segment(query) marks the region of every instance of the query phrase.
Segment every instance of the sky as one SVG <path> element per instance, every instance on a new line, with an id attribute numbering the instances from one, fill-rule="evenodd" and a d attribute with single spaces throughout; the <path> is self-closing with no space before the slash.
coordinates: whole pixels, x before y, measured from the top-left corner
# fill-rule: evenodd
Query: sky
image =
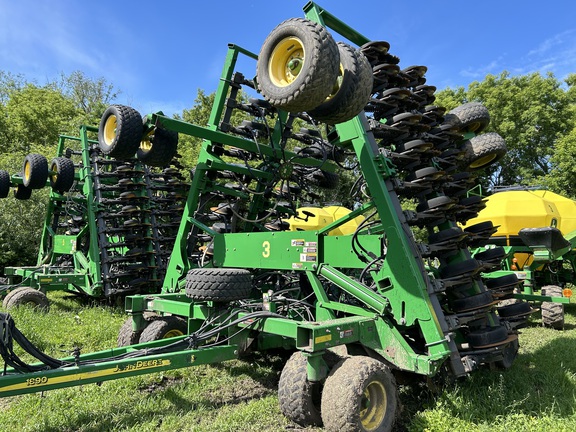
<path id="1" fill-rule="evenodd" d="M 121 92 L 114 102 L 132 106 L 144 114 L 160 111 L 170 115 L 192 107 L 199 88 L 208 94 L 216 90 L 229 43 L 233 43 L 257 54 L 266 37 L 275 26 L 289 18 L 304 17 L 303 8 L 307 1 L 237 0 L 188 1 L 108 0 L 0 0 L 0 70 L 20 75 L 40 85 L 76 71 L 82 71 L 89 79 L 103 78 Z M 421 64 L 427 67 L 427 84 L 436 86 L 439 90 L 449 87 L 468 86 L 471 82 L 483 80 L 487 74 L 497 75 L 504 71 L 514 75 L 552 72 L 560 80 L 576 70 L 576 0 L 497 0 L 468 1 L 462 0 L 373 0 L 317 0 L 317 4 L 371 40 L 385 40 L 391 44 L 390 52 L 400 58 L 400 68 Z M 239 64 L 239 70 L 249 79 L 255 75 L 256 61 L 245 58 Z"/>

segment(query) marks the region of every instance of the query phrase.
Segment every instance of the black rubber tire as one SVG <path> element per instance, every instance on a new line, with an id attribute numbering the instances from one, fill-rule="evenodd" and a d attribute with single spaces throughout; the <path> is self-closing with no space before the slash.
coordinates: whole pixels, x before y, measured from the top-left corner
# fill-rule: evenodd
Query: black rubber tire
<path id="1" fill-rule="evenodd" d="M 466 337 L 467 340 L 472 347 L 476 348 L 480 348 L 490 346 L 506 340 L 508 336 L 508 332 L 505 326 L 498 326 L 496 327 L 488 327 L 470 332 Z"/>
<path id="2" fill-rule="evenodd" d="M 40 189 L 46 186 L 46 183 L 48 179 L 48 163 L 46 158 L 40 154 L 28 154 L 25 158 L 23 165 L 22 175 L 23 185 L 31 189 Z"/>
<path id="3" fill-rule="evenodd" d="M 14 190 L 14 198 L 15 198 L 19 200 L 25 200 L 30 199 L 32 193 L 32 189 L 23 185 L 24 184 L 18 184 Z"/>
<path id="4" fill-rule="evenodd" d="M 252 289 L 251 275 L 249 271 L 244 269 L 228 268 L 200 268 L 191 270 L 187 273 L 185 290 L 187 296 L 193 300 L 202 301 L 228 302 L 245 299 L 249 297 Z"/>
<path id="5" fill-rule="evenodd" d="M 520 281 L 516 275 L 512 273 L 513 274 L 509 274 L 494 278 L 487 278 L 483 280 L 487 288 L 493 290 L 500 290 L 507 287 L 514 287 L 522 282 Z"/>
<path id="6" fill-rule="evenodd" d="M 293 353 L 284 366 L 281 373 L 278 386 L 278 397 L 281 412 L 288 418 L 301 426 L 322 426 L 321 407 L 321 397 L 324 381 L 314 382 L 307 381 L 307 359 L 300 350 Z M 330 351 L 326 351 L 323 357 L 329 369 L 340 361 L 342 357 Z"/>
<path id="7" fill-rule="evenodd" d="M 140 145 L 143 133 L 143 123 L 141 115 L 134 109 L 130 107 L 122 105 L 111 105 L 105 111 L 101 118 L 98 133 L 98 141 L 99 147 L 104 154 L 119 159 L 133 158 Z"/>
<path id="8" fill-rule="evenodd" d="M 523 316 L 532 312 L 532 308 L 528 302 L 524 301 L 520 301 L 511 304 L 507 304 L 501 307 L 497 307 L 497 311 L 499 316 L 504 319 L 509 318 L 513 318 L 519 316 Z"/>
<path id="9" fill-rule="evenodd" d="M 372 69 L 366 57 L 361 52 L 342 42 L 338 42 L 337 45 L 339 50 L 340 60 L 340 71 L 338 79 L 337 77 L 338 87 L 336 93 L 330 96 L 328 100 L 308 112 L 311 117 L 317 121 L 332 124 L 342 123 L 351 119 L 360 113 L 368 102 L 372 91 L 373 81 Z"/>
<path id="10" fill-rule="evenodd" d="M 492 221 L 484 221 L 486 222 L 481 222 L 470 226 L 465 228 L 464 229 L 465 232 L 473 234 L 481 233 L 492 229 L 494 226 Z"/>
<path id="11" fill-rule="evenodd" d="M 477 102 L 470 102 L 459 106 L 447 113 L 454 115 L 460 120 L 459 128 L 460 132 L 471 132 L 480 133 L 490 124 L 490 117 L 488 109 L 481 103 Z"/>
<path id="12" fill-rule="evenodd" d="M 564 329 L 564 304 L 553 302 L 543 302 L 541 306 L 542 322 L 542 326 L 560 330 Z M 553 285 L 549 285 L 542 287 L 541 292 L 542 295 L 557 297 L 563 297 L 563 291 L 561 287 Z"/>
<path id="13" fill-rule="evenodd" d="M 165 167 L 169 165 L 177 153 L 178 141 L 178 133 L 174 131 L 168 130 L 160 127 L 156 127 L 152 134 L 148 136 L 149 140 L 142 140 L 137 152 L 137 157 L 141 162 L 153 167 Z"/>
<path id="14" fill-rule="evenodd" d="M 398 405 L 398 399 L 396 383 L 391 371 L 388 367 L 378 360 L 364 356 L 353 356 L 345 359 L 338 363 L 330 373 L 326 380 L 322 394 L 321 411 L 325 430 L 332 432 L 350 432 L 362 430 L 379 431 L 391 431 L 395 422 Z M 382 411 L 381 415 L 374 419 L 374 409 Z M 368 425 L 369 420 L 373 421 Z"/>
<path id="15" fill-rule="evenodd" d="M 0 198 L 6 198 L 9 194 L 11 186 L 11 178 L 9 173 L 5 170 L 0 170 Z"/>
<path id="16" fill-rule="evenodd" d="M 490 291 L 485 291 L 480 293 L 462 298 L 453 300 L 451 303 L 452 309 L 456 312 L 461 312 L 473 310 L 483 308 L 489 306 L 494 300 Z"/>
<path id="17" fill-rule="evenodd" d="M 470 273 L 475 273 L 480 270 L 480 265 L 477 260 L 473 259 L 468 259 L 463 261 L 452 263 L 445 266 L 440 269 L 440 274 L 441 278 L 449 278 L 459 276 Z"/>
<path id="18" fill-rule="evenodd" d="M 428 243 L 431 244 L 442 243 L 448 241 L 459 241 L 464 237 L 464 233 L 460 227 L 454 226 L 455 227 L 450 227 L 440 231 L 436 233 L 431 234 L 428 238 Z"/>
<path id="19" fill-rule="evenodd" d="M 58 192 L 66 192 L 70 190 L 74 183 L 74 164 L 72 160 L 65 157 L 55 157 L 50 164 L 50 171 L 56 172 L 50 176 L 50 182 L 52 189 Z"/>
<path id="20" fill-rule="evenodd" d="M 150 342 L 163 339 L 185 335 L 187 334 L 187 322 L 181 318 L 174 316 L 161 316 L 149 322 L 142 332 L 139 339 L 139 343 Z"/>
<path id="21" fill-rule="evenodd" d="M 3 301 L 3 307 L 6 309 L 22 306 L 31 306 L 42 311 L 48 311 L 50 306 L 46 294 L 36 289 L 29 287 L 19 287 L 7 294 Z"/>
<path id="22" fill-rule="evenodd" d="M 487 263 L 496 262 L 500 262 L 506 256 L 506 252 L 503 247 L 499 246 L 493 248 L 487 249 L 481 252 L 479 252 L 474 255 L 474 259 L 484 262 L 489 262 Z"/>
<path id="23" fill-rule="evenodd" d="M 325 27 L 310 20 L 299 18 L 293 18 L 280 23 L 268 36 L 264 42 L 260 51 L 257 63 L 257 79 L 259 91 L 267 101 L 277 108 L 292 112 L 308 111 L 315 108 L 325 101 L 326 97 L 331 93 L 338 76 L 340 60 L 336 43 Z M 288 61 L 282 66 L 283 62 L 276 57 L 281 55 L 280 51 L 284 51 L 287 58 L 294 46 L 288 41 L 295 38 L 306 54 L 300 71 L 291 82 L 284 84 L 279 81 L 280 77 L 274 78 L 270 76 L 272 68 L 269 63 L 273 62 L 277 66 L 275 75 L 282 75 L 280 69 L 288 69 Z"/>
<path id="24" fill-rule="evenodd" d="M 492 132 L 478 135 L 466 141 L 461 148 L 465 153 L 463 162 L 467 170 L 474 171 L 483 169 L 500 160 L 506 153 L 507 149 L 505 141 L 498 133 Z"/>
<path id="25" fill-rule="evenodd" d="M 136 344 L 139 342 L 140 336 L 143 330 L 137 331 L 133 331 L 132 324 L 133 320 L 130 316 L 123 324 L 119 330 L 117 341 L 117 346 L 120 347 Z M 158 318 L 158 314 L 145 312 L 144 315 L 144 319 L 147 321 L 151 321 Z"/>

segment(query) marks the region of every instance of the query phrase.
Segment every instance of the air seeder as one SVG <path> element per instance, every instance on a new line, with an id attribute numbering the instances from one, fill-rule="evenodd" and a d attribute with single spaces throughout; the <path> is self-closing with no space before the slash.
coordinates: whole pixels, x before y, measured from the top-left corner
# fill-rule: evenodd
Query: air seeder
<path id="1" fill-rule="evenodd" d="M 304 8 L 306 19 L 289 19 L 272 30 L 258 55 L 236 45 L 230 45 L 208 126 L 202 127 L 156 113 L 144 117 L 144 131 L 159 128 L 204 139 L 192 180 L 160 294 L 128 296 L 125 305 L 130 317 L 119 332 L 118 348 L 56 360 L 29 349 L 42 363 L 31 366 L 17 358 L 11 349 L 13 339 L 29 347 L 9 316 L 3 315 L 2 356 L 9 367 L 0 380 L 0 396 L 28 393 L 238 358 L 247 352 L 280 349 L 294 351 L 280 375 L 279 398 L 283 413 L 300 425 L 323 425 L 329 430 L 391 430 L 397 411 L 396 377 L 403 375 L 462 377 L 483 366 L 510 367 L 518 350 L 518 334 L 494 311 L 495 295 L 510 295 L 520 281 L 496 280 L 488 290 L 480 273 L 498 267 L 499 261 L 472 259 L 468 247 L 485 243 L 496 228 L 489 224 L 461 229 L 456 225 L 474 217 L 485 204 L 481 198 L 465 196 L 474 180 L 473 172 L 497 160 L 506 149 L 501 137 L 482 132 L 490 119 L 484 107 L 471 102 L 449 113 L 433 104 L 435 87 L 425 84 L 426 66 L 412 66 L 401 69 L 387 42 L 369 40 L 311 1 Z M 99 146 L 107 155 L 121 158 L 138 152 L 142 136 L 142 118 L 135 109 L 114 104 L 104 113 L 99 130 Z M 349 195 L 357 205 L 326 224 L 305 224 L 323 204 L 320 191 L 335 188 L 346 170 L 355 180 Z M 256 61 L 256 78 L 250 79 L 235 69 L 239 55 Z M 329 27 L 355 46 L 333 40 Z M 424 231 L 428 241 L 418 242 L 413 233 L 416 228 Z M 244 122 L 231 121 L 238 110 L 246 114 Z M 250 100 L 242 99 L 240 90 L 257 94 Z"/>
<path id="2" fill-rule="evenodd" d="M 514 314 L 517 319 L 512 321 L 515 326 L 524 325 L 531 313 L 536 312 L 527 302 L 540 305 L 542 324 L 547 327 L 562 329 L 564 325 L 564 304 L 568 304 L 572 295 L 572 286 L 576 277 L 576 202 L 547 190 L 513 187 L 499 190 L 487 197 L 487 206 L 469 223 L 474 224 L 490 223 L 498 226 L 487 244 L 472 251 L 475 257 L 483 254 L 500 255 L 503 268 L 486 274 L 487 278 L 517 277 L 523 282 L 516 290 L 513 297 L 523 302 L 510 301 L 498 308 L 500 315 Z M 491 283 L 491 279 L 487 279 L 487 284 Z"/>
<path id="3" fill-rule="evenodd" d="M 52 290 L 62 290 L 99 299 L 116 300 L 130 294 L 159 292 L 165 273 L 167 262 L 180 220 L 188 185 L 184 181 L 176 156 L 177 134 L 162 130 L 151 130 L 141 136 L 143 149 L 120 160 L 105 155 L 98 145 L 97 136 L 98 129 L 91 126 L 80 126 L 78 137 L 61 135 L 58 142 L 57 155 L 50 163 L 41 154 L 29 154 L 24 160 L 22 172 L 11 176 L 5 171 L 0 171 L 0 197 L 6 198 L 13 187 L 15 199 L 29 199 L 34 189 L 51 188 L 36 266 L 5 267 L 6 285 L 0 285 L 0 292 L 5 309 L 27 303 L 46 308 L 49 304 L 45 292 Z M 151 140 L 163 142 L 165 150 L 161 158 L 144 147 Z"/>

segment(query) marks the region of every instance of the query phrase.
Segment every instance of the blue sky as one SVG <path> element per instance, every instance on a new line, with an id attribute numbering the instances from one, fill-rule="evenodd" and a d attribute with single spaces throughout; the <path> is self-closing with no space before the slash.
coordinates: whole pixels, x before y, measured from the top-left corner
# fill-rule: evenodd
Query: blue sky
<path id="1" fill-rule="evenodd" d="M 278 23 L 293 17 L 303 17 L 302 8 L 307 1 L 286 0 L 282 2 L 260 0 L 248 1 L 156 1 L 0 0 L 0 70 L 22 75 L 40 84 L 79 69 L 92 78 L 103 77 L 122 92 L 116 102 L 133 106 L 144 114 L 160 110 L 172 114 L 192 106 L 199 88 L 209 93 L 216 90 L 228 43 L 234 43 L 257 53 L 267 35 Z M 439 88 L 464 86 L 489 74 L 498 74 L 507 69 L 512 75 L 552 71 L 559 80 L 576 71 L 576 3 L 572 0 L 543 1 L 491 0 L 474 1 L 452 0 L 405 1 L 317 0 L 318 4 L 372 40 L 387 40 L 391 45 L 390 52 L 401 58 L 400 66 L 423 65 L 428 66 L 427 83 Z M 241 71 L 248 77 L 255 75 L 255 61 L 242 62 Z"/>

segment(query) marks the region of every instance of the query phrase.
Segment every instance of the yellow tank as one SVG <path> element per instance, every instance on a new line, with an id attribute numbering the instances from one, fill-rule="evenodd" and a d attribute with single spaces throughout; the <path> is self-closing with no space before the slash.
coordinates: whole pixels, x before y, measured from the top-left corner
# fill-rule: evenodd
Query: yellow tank
<path id="1" fill-rule="evenodd" d="M 487 198 L 486 208 L 481 211 L 477 217 L 470 220 L 465 224 L 467 226 L 486 221 L 492 221 L 495 226 L 499 225 L 498 231 L 492 236 L 501 237 L 517 236 L 520 229 L 553 226 L 558 228 L 564 235 L 576 229 L 576 202 L 549 191 L 543 190 L 506 191 L 495 193 Z"/>
<path id="2" fill-rule="evenodd" d="M 314 207 L 302 207 L 297 210 L 299 218 L 291 217 L 286 221 L 290 224 L 290 231 L 316 231 L 352 212 L 348 209 L 341 206 L 329 206 L 324 208 Z M 364 219 L 361 215 L 341 225 L 335 229 L 330 231 L 327 235 L 342 235 L 351 234 L 356 230 L 358 226 Z"/>

